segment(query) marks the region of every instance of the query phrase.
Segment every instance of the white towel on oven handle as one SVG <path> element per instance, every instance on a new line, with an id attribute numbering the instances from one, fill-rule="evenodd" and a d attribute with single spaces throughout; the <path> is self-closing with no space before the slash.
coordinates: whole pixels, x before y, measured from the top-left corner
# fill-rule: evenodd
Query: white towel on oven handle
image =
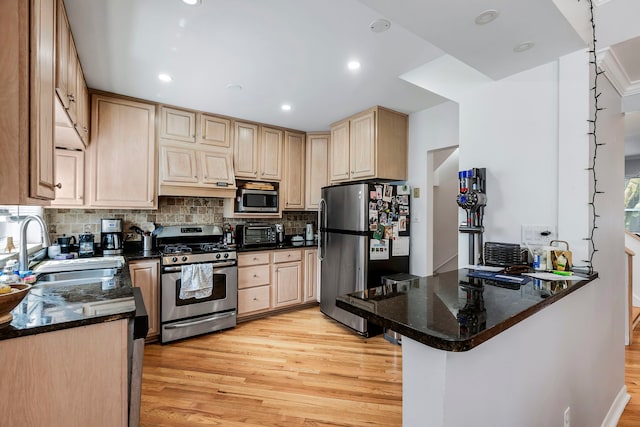
<path id="1" fill-rule="evenodd" d="M 192 298 L 201 299 L 211 296 L 213 288 L 213 264 L 209 263 L 204 264 L 190 264 L 182 266 L 180 291 L 179 296 L 180 299 L 188 299 Z"/>

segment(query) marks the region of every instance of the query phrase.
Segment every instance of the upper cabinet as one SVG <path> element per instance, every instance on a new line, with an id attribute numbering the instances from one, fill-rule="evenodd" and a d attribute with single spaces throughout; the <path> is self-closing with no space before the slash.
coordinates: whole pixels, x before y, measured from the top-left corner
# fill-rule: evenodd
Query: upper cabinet
<path id="1" fill-rule="evenodd" d="M 287 132 L 285 134 L 284 165 L 284 180 L 280 190 L 284 195 L 284 210 L 303 210 L 305 206 L 305 135 L 300 133 Z"/>
<path id="2" fill-rule="evenodd" d="M 407 180 L 408 120 L 408 116 L 404 114 L 378 106 L 355 115 L 333 125 L 331 131 L 331 139 L 329 145 L 329 161 L 330 183 L 371 179 Z"/>
<path id="3" fill-rule="evenodd" d="M 56 0 L 2 0 L 0 4 L 0 39 L 1 51 L 0 58 L 3 74 L 0 80 L 0 92 L 2 100 L 0 104 L 0 149 L 3 159 L 0 175 L 0 204 L 47 204 L 55 195 L 54 136 L 54 104 Z"/>
<path id="4" fill-rule="evenodd" d="M 195 143 L 196 135 L 196 113 L 192 111 L 181 110 L 165 107 L 161 107 L 160 112 L 160 133 L 159 137 L 162 139 L 169 139 L 175 141 L 182 141 Z"/>
<path id="5" fill-rule="evenodd" d="M 235 196 L 235 180 L 231 139 L 231 121 L 225 118 L 201 113 L 195 111 L 172 108 L 160 106 L 159 173 L 159 195 L 214 197 L 223 197 L 227 198 Z"/>
<path id="6" fill-rule="evenodd" d="M 326 133 L 315 133 L 313 134 L 307 134 L 306 147 L 305 178 L 305 209 L 310 210 L 317 210 L 319 207 L 319 203 L 321 196 L 321 188 L 328 185 L 328 150 L 330 134 Z"/>
<path id="7" fill-rule="evenodd" d="M 85 177 L 84 164 L 84 151 L 55 148 L 56 174 L 56 181 L 58 184 L 55 194 L 55 200 L 51 201 L 51 206 L 60 207 L 80 207 L 84 206 L 84 181 Z"/>
<path id="8" fill-rule="evenodd" d="M 282 177 L 283 131 L 278 129 L 246 123 L 236 121 L 234 125 L 234 169 L 237 178 L 247 178 L 264 181 L 280 181 Z"/>
<path id="9" fill-rule="evenodd" d="M 89 128 L 90 122 L 90 101 L 86 82 L 78 56 L 75 44 L 69 24 L 63 0 L 57 0 L 58 12 L 56 22 L 56 55 L 55 60 L 56 68 L 55 91 L 70 123 L 70 127 L 74 128 L 80 140 L 84 146 L 88 145 L 90 136 Z M 59 122 L 64 120 L 58 117 Z"/>
<path id="10" fill-rule="evenodd" d="M 92 144 L 87 147 L 87 187 L 89 206 L 101 208 L 128 208 L 157 209 L 156 181 L 155 120 L 155 105 L 111 96 L 94 94 L 92 98 Z"/>

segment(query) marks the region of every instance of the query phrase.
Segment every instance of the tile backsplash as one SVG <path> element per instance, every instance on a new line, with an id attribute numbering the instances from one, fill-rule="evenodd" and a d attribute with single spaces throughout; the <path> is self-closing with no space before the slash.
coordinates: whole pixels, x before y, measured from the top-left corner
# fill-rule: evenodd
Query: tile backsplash
<path id="1" fill-rule="evenodd" d="M 77 235 L 83 233 L 94 233 L 95 241 L 99 243 L 100 225 L 100 220 L 104 218 L 116 218 L 123 219 L 123 229 L 126 234 L 133 224 L 145 230 L 149 230 L 154 222 L 159 225 L 210 224 L 222 226 L 227 223 L 231 224 L 234 228 L 237 224 L 250 222 L 255 223 L 284 223 L 286 235 L 303 234 L 306 223 L 313 223 L 315 231 L 316 225 L 317 213 L 313 211 L 305 212 L 284 212 L 282 218 L 262 219 L 246 219 L 224 218 L 223 198 L 184 197 L 160 197 L 158 210 L 116 209 L 65 209 L 49 208 L 45 209 L 45 219 L 48 225 L 51 238 L 55 239 L 63 234 L 70 235 Z M 139 240 L 141 236 L 134 234 L 133 240 Z"/>

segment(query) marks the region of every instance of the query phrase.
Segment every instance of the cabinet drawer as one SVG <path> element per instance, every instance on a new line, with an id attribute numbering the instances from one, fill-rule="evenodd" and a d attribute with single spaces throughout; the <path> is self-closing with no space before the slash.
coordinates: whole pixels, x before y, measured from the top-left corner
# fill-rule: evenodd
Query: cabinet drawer
<path id="1" fill-rule="evenodd" d="M 238 269 L 238 288 L 241 289 L 264 285 L 269 285 L 270 281 L 270 269 L 268 265 L 257 265 L 259 266 L 242 267 Z"/>
<path id="2" fill-rule="evenodd" d="M 299 261 L 302 259 L 301 250 L 283 250 L 279 251 L 273 251 L 273 263 L 290 262 Z"/>
<path id="3" fill-rule="evenodd" d="M 270 286 L 260 286 L 255 288 L 245 289 L 238 289 L 238 316 L 256 311 L 265 310 L 270 308 Z"/>
<path id="4" fill-rule="evenodd" d="M 241 267 L 246 266 L 268 264 L 269 262 L 269 252 L 254 252 L 252 253 L 238 254 L 238 266 Z"/>

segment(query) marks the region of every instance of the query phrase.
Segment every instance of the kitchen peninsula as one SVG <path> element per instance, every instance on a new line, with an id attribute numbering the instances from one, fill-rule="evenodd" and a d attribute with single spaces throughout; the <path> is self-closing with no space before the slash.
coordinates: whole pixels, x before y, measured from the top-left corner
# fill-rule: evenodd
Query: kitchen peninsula
<path id="1" fill-rule="evenodd" d="M 564 355 L 551 351 L 566 343 L 558 343 L 556 331 L 576 327 L 576 340 L 580 339 L 580 324 L 575 323 L 577 319 L 567 319 L 566 324 L 550 325 L 544 314 L 551 310 L 561 310 L 565 301 L 570 304 L 574 293 L 597 278 L 596 274 L 577 280 L 550 281 L 534 279 L 518 286 L 467 276 L 472 270 L 460 269 L 432 276 L 390 284 L 338 297 L 337 306 L 402 334 L 403 360 L 403 422 L 405 426 L 424 425 L 435 426 L 482 425 L 547 425 L 562 415 L 540 412 L 540 420 L 517 420 L 519 405 L 542 404 L 552 397 L 554 384 L 537 380 L 536 371 L 554 369 L 553 359 Z M 530 329 L 549 329 L 542 343 L 532 339 L 526 332 Z M 518 380 L 524 376 L 532 377 L 526 384 Z"/>

